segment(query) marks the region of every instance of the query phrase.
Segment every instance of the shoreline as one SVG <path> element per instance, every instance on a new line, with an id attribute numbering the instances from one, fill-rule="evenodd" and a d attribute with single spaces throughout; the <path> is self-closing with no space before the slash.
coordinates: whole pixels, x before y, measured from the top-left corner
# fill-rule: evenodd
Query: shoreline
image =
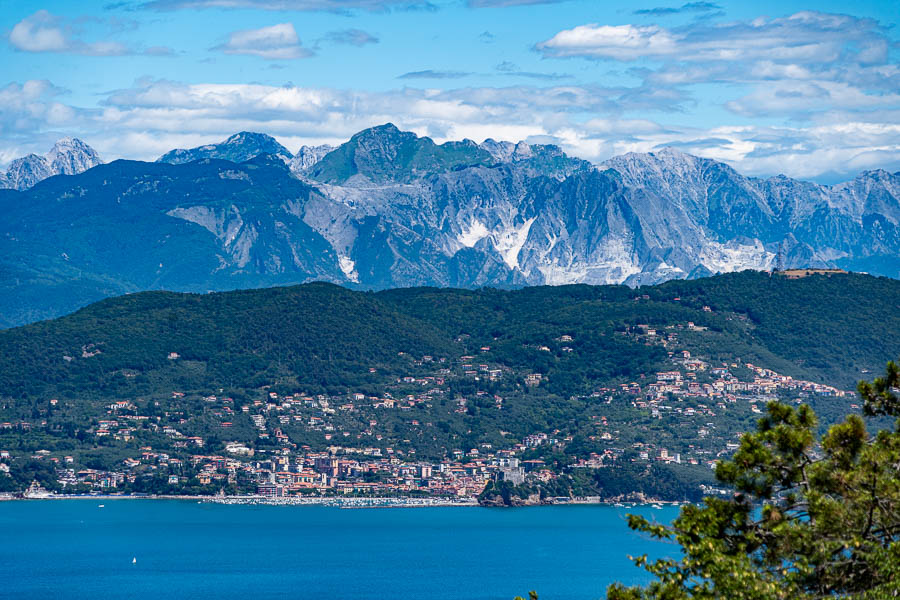
<path id="1" fill-rule="evenodd" d="M 191 501 L 203 504 L 282 506 L 327 506 L 345 509 L 364 508 L 395 508 L 462 507 L 513 508 L 517 507 L 484 507 L 474 498 L 426 498 L 404 497 L 302 497 L 274 498 L 255 495 L 233 496 L 157 495 L 138 496 L 134 495 L 73 495 L 53 494 L 39 497 L 26 497 L 0 496 L 0 502 L 39 500 L 93 500 L 97 501 L 128 500 L 166 500 Z M 592 498 L 570 498 L 564 501 L 558 501 L 531 506 L 603 506 L 622 508 L 680 506 L 686 503 L 681 501 L 662 501 L 650 500 L 643 502 L 627 502 L 603 500 Z"/>

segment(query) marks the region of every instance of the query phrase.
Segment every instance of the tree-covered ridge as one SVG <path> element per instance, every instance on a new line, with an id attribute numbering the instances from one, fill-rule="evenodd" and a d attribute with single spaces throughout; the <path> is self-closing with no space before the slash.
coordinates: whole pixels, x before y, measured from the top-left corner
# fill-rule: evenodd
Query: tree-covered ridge
<path id="1" fill-rule="evenodd" d="M 252 388 L 290 378 L 295 384 L 312 388 L 347 387 L 367 379 L 369 366 L 390 364 L 401 351 L 423 354 L 449 353 L 450 343 L 428 324 L 402 314 L 371 296 L 329 284 L 318 283 L 301 286 L 203 295 L 149 292 L 101 301 L 70 316 L 1 332 L 0 365 L 0 388 L 5 396 L 38 396 L 50 392 L 64 396 L 142 394 L 157 392 L 165 386 Z M 186 362 L 198 365 L 194 371 L 178 368 Z"/>
<path id="2" fill-rule="evenodd" d="M 633 289 L 622 286 L 588 286 L 534 287 L 511 292 L 496 290 L 397 289 L 378 293 L 411 314 L 430 321 L 452 335 L 467 334 L 486 342 L 493 340 L 498 350 L 511 340 L 536 342 L 566 328 L 581 332 L 603 331 L 640 324 L 661 327 L 678 322 L 692 322 L 713 332 L 693 341 L 703 353 L 723 360 L 740 358 L 796 375 L 846 386 L 854 386 L 859 377 L 899 353 L 897 341 L 889 335 L 871 339 L 869 326 L 889 332 L 900 325 L 900 287 L 895 280 L 856 274 L 817 275 L 795 280 L 762 272 L 747 271 L 688 281 L 680 280 Z"/>
<path id="3" fill-rule="evenodd" d="M 857 275 L 814 276 L 796 281 L 753 271 L 692 281 L 675 281 L 634 290 L 621 286 L 536 287 L 513 291 L 416 288 L 367 293 L 321 284 L 200 295 L 150 292 L 101 301 L 66 317 L 0 332 L 0 393 L 7 397 L 59 395 L 150 393 L 168 385 L 252 387 L 286 381 L 310 391 L 347 389 L 354 383 L 379 382 L 368 370 L 392 366 L 400 352 L 451 358 L 488 347 L 487 358 L 509 367 L 544 373 L 549 391 L 565 396 L 652 372 L 666 355 L 660 348 L 639 343 L 621 333 L 639 325 L 660 328 L 678 323 L 694 323 L 704 334 L 684 332 L 688 345 L 717 361 L 743 360 L 795 376 L 846 387 L 885 360 L 900 353 L 900 343 L 893 335 L 870 339 L 869 330 L 900 331 L 900 281 Z M 172 352 L 203 367 L 192 373 L 185 372 L 166 357 Z M 565 353 L 558 351 L 560 335 L 574 336 Z"/>
<path id="4" fill-rule="evenodd" d="M 871 335 L 873 331 L 890 331 L 900 323 L 900 297 L 892 280 L 853 274 L 820 275 L 793 280 L 777 275 L 744 272 L 690 281 L 670 281 L 647 292 L 653 300 L 677 295 L 681 303 L 695 308 L 707 305 L 717 312 L 731 312 L 746 316 L 752 326 L 751 339 L 801 368 L 818 371 L 834 381 L 854 385 L 862 369 L 874 372 L 878 368 L 877 355 L 890 359 L 898 353 L 894 341 L 888 336 Z"/>

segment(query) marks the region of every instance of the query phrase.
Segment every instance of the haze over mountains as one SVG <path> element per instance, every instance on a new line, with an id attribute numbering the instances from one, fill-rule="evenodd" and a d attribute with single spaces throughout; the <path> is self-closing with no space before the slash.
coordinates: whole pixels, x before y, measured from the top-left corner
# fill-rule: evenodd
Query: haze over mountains
<path id="1" fill-rule="evenodd" d="M 772 268 L 780 250 L 784 266 L 836 266 L 894 277 L 900 276 L 900 173 L 870 170 L 841 185 L 825 186 L 779 176 L 766 179 L 746 178 L 727 165 L 667 148 L 655 153 L 622 155 L 596 166 L 565 154 L 556 146 L 464 141 L 439 144 L 388 124 L 359 132 L 339 147 L 303 147 L 294 155 L 268 135 L 242 132 L 219 144 L 168 152 L 155 163 L 117 161 L 102 165 L 92 150 L 52 172 L 82 174 L 72 177 L 52 177 L 23 192 L 0 190 L 0 207 L 6 216 L 0 232 L 0 325 L 9 326 L 63 314 L 102 297 L 147 289 L 165 289 L 200 292 L 324 280 L 354 287 L 375 289 L 423 285 L 468 287 L 582 283 L 644 284 L 738 270 Z M 14 186 L 7 177 L 8 187 L 27 188 L 27 178 L 18 175 Z M 34 181 L 48 169 L 32 168 Z"/>

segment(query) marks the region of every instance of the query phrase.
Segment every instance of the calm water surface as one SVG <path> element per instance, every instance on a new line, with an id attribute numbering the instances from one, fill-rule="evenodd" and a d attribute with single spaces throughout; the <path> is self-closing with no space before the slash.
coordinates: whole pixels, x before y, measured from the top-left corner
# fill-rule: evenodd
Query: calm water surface
<path id="1" fill-rule="evenodd" d="M 301 598 L 315 600 L 507 600 L 536 588 L 542 600 L 583 600 L 603 598 L 605 587 L 614 580 L 632 584 L 648 580 L 627 558 L 627 554 L 673 555 L 675 548 L 630 532 L 625 521 L 625 512 L 637 512 L 667 523 L 677 515 L 677 508 L 569 506 L 510 509 L 458 508 L 352 509 L 312 506 L 231 506 L 181 501 L 88 499 L 84 500 L 0 502 L 0 597 L 9 599 L 32 598 L 133 598 L 194 599 Z"/>

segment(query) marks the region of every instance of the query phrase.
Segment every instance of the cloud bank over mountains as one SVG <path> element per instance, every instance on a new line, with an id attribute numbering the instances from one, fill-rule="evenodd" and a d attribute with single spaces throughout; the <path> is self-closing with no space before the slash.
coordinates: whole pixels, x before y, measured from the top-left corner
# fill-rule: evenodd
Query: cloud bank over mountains
<path id="1" fill-rule="evenodd" d="M 839 175 L 877 167 L 898 168 L 900 129 L 899 122 L 828 119 L 807 127 L 668 127 L 649 119 L 615 118 L 617 102 L 660 103 L 660 98 L 651 92 L 582 86 L 512 86 L 504 88 L 459 88 L 439 90 L 407 88 L 378 92 L 287 86 L 281 87 L 247 84 L 188 84 L 163 80 L 142 80 L 130 88 L 109 92 L 96 108 L 79 108 L 60 101 L 61 91 L 48 81 L 35 80 L 0 88 L 0 100 L 6 108 L 0 117 L 5 131 L 18 127 L 24 134 L 39 129 L 90 134 L 84 136 L 105 155 L 149 159 L 173 147 L 195 146 L 222 138 L 222 131 L 245 130 L 268 131 L 290 148 L 313 143 L 339 143 L 360 129 L 392 119 L 404 128 L 441 140 L 469 138 L 481 141 L 486 138 L 555 141 L 572 154 L 595 162 L 629 151 L 647 151 L 674 144 L 689 152 L 724 160 L 755 176 L 782 172 L 811 179 L 830 173 Z M 576 121 L 577 114 L 601 113 L 585 121 Z"/>

